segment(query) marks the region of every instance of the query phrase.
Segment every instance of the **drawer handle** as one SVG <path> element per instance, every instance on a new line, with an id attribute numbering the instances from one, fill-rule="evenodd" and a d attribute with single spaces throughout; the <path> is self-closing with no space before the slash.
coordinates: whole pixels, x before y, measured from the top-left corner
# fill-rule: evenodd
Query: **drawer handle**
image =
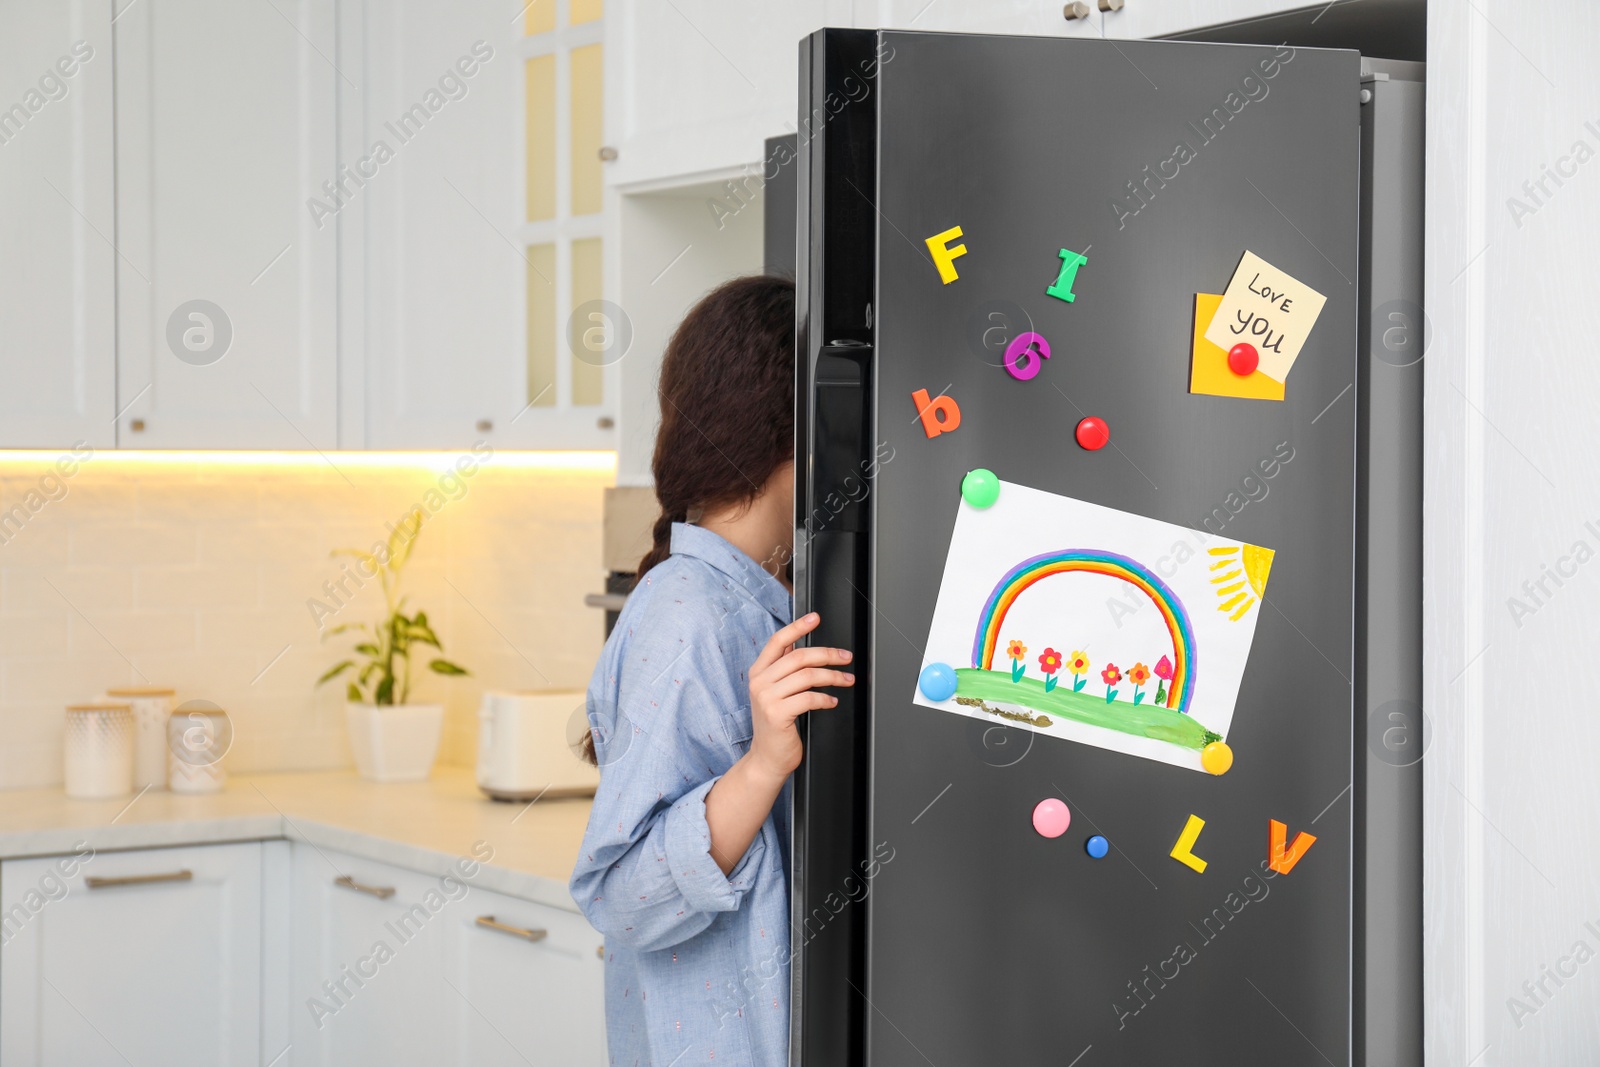
<path id="1" fill-rule="evenodd" d="M 547 936 L 547 931 L 542 929 L 533 929 L 514 926 L 499 922 L 491 915 L 489 916 L 478 916 L 475 921 L 477 926 L 498 931 L 524 939 L 530 942 L 538 942 L 544 940 Z"/>
<path id="2" fill-rule="evenodd" d="M 177 871 L 164 873 L 114 877 L 104 877 L 86 876 L 85 883 L 89 890 L 164 883 L 189 882 L 193 880 L 192 870 L 182 869 Z"/>
<path id="3" fill-rule="evenodd" d="M 373 886 L 356 882 L 351 876 L 343 875 L 334 879 L 334 884 L 349 889 L 374 896 L 380 899 L 387 899 L 395 895 L 396 890 L 392 887 L 382 886 Z"/>

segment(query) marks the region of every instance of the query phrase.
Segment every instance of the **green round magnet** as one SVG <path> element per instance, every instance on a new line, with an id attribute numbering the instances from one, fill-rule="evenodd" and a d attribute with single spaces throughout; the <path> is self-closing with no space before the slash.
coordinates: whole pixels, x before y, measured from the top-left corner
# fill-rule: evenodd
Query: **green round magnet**
<path id="1" fill-rule="evenodd" d="M 980 468 L 968 472 L 963 479 L 961 489 L 964 500 L 971 506 L 981 509 L 991 507 L 996 501 L 1000 491 L 999 479 L 992 471 Z"/>

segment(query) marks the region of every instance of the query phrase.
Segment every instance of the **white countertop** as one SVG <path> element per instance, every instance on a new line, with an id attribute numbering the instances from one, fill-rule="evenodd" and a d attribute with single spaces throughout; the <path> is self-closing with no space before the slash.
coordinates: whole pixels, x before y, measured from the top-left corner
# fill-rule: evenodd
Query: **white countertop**
<path id="1" fill-rule="evenodd" d="M 153 789 L 134 797 L 95 801 L 69 799 L 60 788 L 0 791 L 0 860 L 68 853 L 84 842 L 98 851 L 286 838 L 429 874 L 441 874 L 460 857 L 473 857 L 475 843 L 486 842 L 494 852 L 474 880 L 485 889 L 575 911 L 566 888 L 590 811 L 589 799 L 543 799 L 531 804 L 493 802 L 479 793 L 470 769 L 438 766 L 426 782 L 383 784 L 363 781 L 353 771 L 234 776 L 219 795 L 185 796 Z"/>

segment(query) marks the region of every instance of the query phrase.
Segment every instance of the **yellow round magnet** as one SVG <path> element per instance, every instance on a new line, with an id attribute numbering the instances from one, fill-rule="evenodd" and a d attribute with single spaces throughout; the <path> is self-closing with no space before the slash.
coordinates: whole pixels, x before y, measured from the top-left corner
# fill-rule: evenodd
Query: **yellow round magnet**
<path id="1" fill-rule="evenodd" d="M 1202 750 L 1201 757 L 1203 769 L 1214 775 L 1223 775 L 1230 769 L 1233 763 L 1233 754 L 1230 747 L 1225 742 L 1216 741 L 1206 745 Z"/>

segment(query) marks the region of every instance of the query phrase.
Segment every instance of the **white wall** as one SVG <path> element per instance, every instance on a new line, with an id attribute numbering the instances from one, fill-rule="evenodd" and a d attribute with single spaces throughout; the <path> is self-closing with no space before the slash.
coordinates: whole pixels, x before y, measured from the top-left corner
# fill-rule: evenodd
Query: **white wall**
<path id="1" fill-rule="evenodd" d="M 328 551 L 343 546 L 368 547 L 410 508 L 419 504 L 437 512 L 424 526 L 403 579 L 410 609 L 422 608 L 436 624 L 448 657 L 471 669 L 473 678 L 448 680 L 423 672 L 413 699 L 447 703 L 444 763 L 473 764 L 477 705 L 482 688 L 582 689 L 604 640 L 602 613 L 582 605 L 583 595 L 602 589 L 600 513 L 603 488 L 613 480 L 609 454 L 585 454 L 578 461 L 497 453 L 467 479 L 439 480 L 456 453 L 390 467 L 385 459 L 334 453 L 330 464 L 311 452 L 288 464 L 250 456 L 241 465 L 128 459 L 128 455 L 97 451 L 60 478 L 49 454 L 0 454 L 0 789 L 59 783 L 64 705 L 95 697 L 109 686 L 175 686 L 178 700 L 207 699 L 229 711 L 236 733 L 227 766 L 243 772 L 349 767 L 340 684 L 314 688 L 315 679 L 349 650 L 343 637 L 322 642 L 309 599 L 340 609 L 326 624 L 377 617 L 383 601 L 375 580 L 357 589 Z M 343 580 L 347 592 L 335 600 L 323 585 Z"/>
<path id="2" fill-rule="evenodd" d="M 1594 1063 L 1600 1044 L 1600 957 L 1579 965 L 1570 956 L 1578 942 L 1600 955 L 1600 718 L 1589 673 L 1599 641 L 1600 544 L 1600 365 L 1594 343 L 1600 332 L 1600 273 L 1593 261 L 1600 233 L 1600 83 L 1595 71 L 1600 9 L 1587 0 L 1560 0 L 1535 7 L 1498 0 L 1434 0 L 1429 4 L 1427 308 L 1434 336 L 1426 358 L 1426 705 L 1434 733 L 1426 771 L 1426 992 L 1428 1064 L 1492 1066 Z M 1581 140 L 1589 158 L 1534 200 L 1522 187 L 1559 163 Z M 1572 576 L 1527 590 L 1581 541 L 1587 554 Z M 1514 221 L 1510 197 L 1534 209 Z"/>

